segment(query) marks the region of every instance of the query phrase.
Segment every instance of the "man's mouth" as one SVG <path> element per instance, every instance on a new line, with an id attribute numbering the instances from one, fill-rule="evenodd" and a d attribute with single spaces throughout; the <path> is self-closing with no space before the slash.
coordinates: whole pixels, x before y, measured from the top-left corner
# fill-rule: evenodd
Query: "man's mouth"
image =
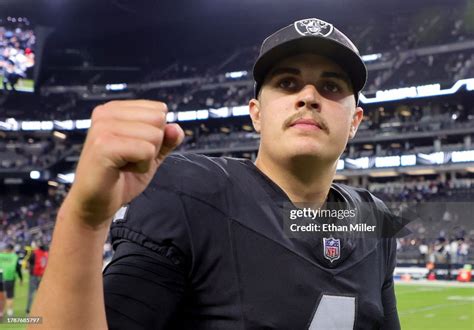
<path id="1" fill-rule="evenodd" d="M 323 130 L 323 128 L 321 124 L 316 121 L 312 119 L 305 119 L 301 118 L 303 119 L 299 119 L 290 124 L 290 127 L 293 127 L 305 130 Z"/>

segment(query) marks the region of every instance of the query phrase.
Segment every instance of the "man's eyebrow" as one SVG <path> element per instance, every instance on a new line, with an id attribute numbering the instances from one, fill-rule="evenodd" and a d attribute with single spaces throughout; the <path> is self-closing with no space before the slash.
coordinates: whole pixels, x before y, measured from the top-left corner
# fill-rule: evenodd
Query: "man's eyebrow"
<path id="1" fill-rule="evenodd" d="M 297 75 L 301 75 L 301 70 L 297 68 L 291 67 L 278 67 L 272 70 L 271 70 L 269 74 L 268 75 L 268 79 L 272 79 L 277 76 L 287 74 Z M 324 71 L 321 75 L 322 78 L 333 78 L 338 79 L 346 83 L 348 87 L 352 87 L 352 83 L 348 76 L 345 73 L 333 71 Z"/>
<path id="2" fill-rule="evenodd" d="M 335 78 L 343 81 L 350 87 L 352 86 L 352 82 L 351 81 L 347 75 L 343 73 L 330 71 L 326 71 L 321 74 L 321 77 L 326 78 Z"/>
<path id="3" fill-rule="evenodd" d="M 277 67 L 270 72 L 268 76 L 270 80 L 276 76 L 286 74 L 300 75 L 301 73 L 301 71 L 299 69 L 290 67 Z"/>

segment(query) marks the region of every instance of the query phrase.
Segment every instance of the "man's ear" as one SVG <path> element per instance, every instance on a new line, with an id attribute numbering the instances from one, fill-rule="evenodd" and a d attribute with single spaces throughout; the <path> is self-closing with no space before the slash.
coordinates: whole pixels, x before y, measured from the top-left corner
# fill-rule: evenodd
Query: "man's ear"
<path id="1" fill-rule="evenodd" d="M 249 102 L 249 112 L 253 125 L 254 128 L 257 133 L 260 133 L 261 126 L 260 123 L 260 102 L 256 99 L 251 99 Z"/>
<path id="2" fill-rule="evenodd" d="M 349 138 L 352 139 L 355 137 L 357 130 L 363 118 L 364 111 L 363 110 L 361 107 L 356 107 L 351 123 L 350 131 L 349 134 Z"/>

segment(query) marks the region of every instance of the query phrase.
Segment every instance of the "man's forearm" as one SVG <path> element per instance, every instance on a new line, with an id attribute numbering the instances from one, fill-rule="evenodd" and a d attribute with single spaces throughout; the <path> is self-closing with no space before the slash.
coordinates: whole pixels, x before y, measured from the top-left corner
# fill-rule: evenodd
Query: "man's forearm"
<path id="1" fill-rule="evenodd" d="M 184 132 L 177 124 L 166 124 L 167 107 L 164 103 L 144 100 L 111 101 L 98 106 L 93 110 L 90 127 L 77 165 L 75 180 L 59 212 L 48 262 L 32 312 L 34 316 L 43 317 L 43 329 L 102 329 L 107 328 L 103 294 L 102 267 L 103 246 L 114 213 L 123 205 L 129 203 L 145 190 L 165 158 L 184 138 Z"/>
<path id="2" fill-rule="evenodd" d="M 33 329 L 107 329 L 103 296 L 102 269 L 102 252 L 108 228 L 93 229 L 81 224 L 81 222 L 65 202 L 59 212 L 53 237 L 48 265 L 40 285 L 31 314 L 43 318 L 41 326 L 35 325 Z"/>

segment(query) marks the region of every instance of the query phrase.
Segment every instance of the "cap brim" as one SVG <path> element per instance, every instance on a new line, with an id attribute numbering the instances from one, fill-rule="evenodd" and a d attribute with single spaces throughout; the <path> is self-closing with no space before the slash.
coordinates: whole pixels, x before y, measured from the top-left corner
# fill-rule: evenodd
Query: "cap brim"
<path id="1" fill-rule="evenodd" d="M 332 60 L 342 68 L 347 74 L 352 83 L 355 94 L 361 91 L 366 83 L 367 75 L 367 69 L 361 58 L 352 50 L 336 41 L 323 37 L 311 36 L 313 37 L 303 37 L 286 42 L 273 48 L 259 58 L 255 64 L 253 70 L 254 81 L 259 85 L 262 84 L 270 69 L 280 61 L 290 56 L 305 53 L 312 53 L 327 57 Z"/>

